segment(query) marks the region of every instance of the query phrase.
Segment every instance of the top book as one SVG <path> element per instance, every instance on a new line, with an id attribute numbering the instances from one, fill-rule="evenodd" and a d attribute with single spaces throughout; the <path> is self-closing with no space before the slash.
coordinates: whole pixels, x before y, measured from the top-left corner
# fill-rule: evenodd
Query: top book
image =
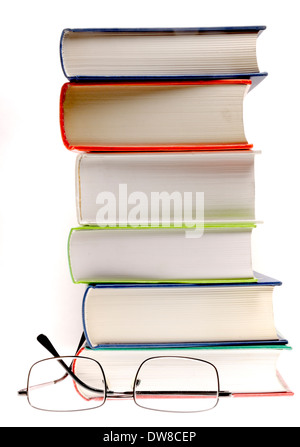
<path id="1" fill-rule="evenodd" d="M 119 80 L 141 79 L 152 80 L 158 78 L 172 79 L 177 78 L 243 78 L 248 77 L 252 79 L 252 84 L 256 85 L 268 73 L 260 73 L 257 62 L 256 47 L 257 38 L 266 26 L 248 26 L 244 27 L 177 28 L 164 28 L 82 29 L 66 29 L 61 33 L 60 50 L 62 67 L 65 75 L 69 80 L 102 80 L 114 77 Z"/>

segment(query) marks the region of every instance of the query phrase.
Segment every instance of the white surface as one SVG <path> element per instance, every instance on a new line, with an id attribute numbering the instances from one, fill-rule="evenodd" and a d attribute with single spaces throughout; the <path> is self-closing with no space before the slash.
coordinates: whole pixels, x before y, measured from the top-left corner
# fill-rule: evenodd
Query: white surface
<path id="1" fill-rule="evenodd" d="M 248 3 L 237 1 L 151 1 L 92 1 L 86 6 L 80 1 L 53 2 L 48 6 L 36 0 L 6 2 L 2 6 L 1 45 L 2 67 L 0 89 L 0 183 L 1 187 L 0 244 L 1 297 L 2 301 L 1 335 L 6 357 L 5 368 L 1 368 L 1 425 L 6 426 L 141 426 L 157 427 L 172 426 L 299 426 L 299 353 L 300 347 L 299 324 L 299 187 L 299 101 L 298 77 L 300 66 L 297 0 L 253 2 Z M 84 287 L 72 283 L 69 275 L 66 250 L 69 228 L 76 223 L 75 194 L 75 155 L 65 149 L 61 139 L 58 120 L 58 105 L 60 89 L 65 80 L 60 67 L 58 46 L 62 29 L 66 27 L 121 27 L 256 25 L 267 25 L 268 29 L 260 36 L 258 43 L 260 70 L 270 72 L 268 77 L 245 100 L 245 125 L 247 137 L 262 154 L 256 169 L 257 217 L 265 221 L 253 234 L 253 263 L 256 270 L 282 280 L 284 285 L 275 293 L 275 317 L 278 327 L 294 347 L 282 375 L 296 394 L 294 398 L 278 398 L 225 400 L 213 411 L 199 415 L 168 415 L 142 410 L 130 402 L 107 402 L 103 408 L 79 414 L 51 414 L 31 409 L 24 398 L 17 396 L 17 390 L 25 386 L 28 369 L 34 361 L 48 356 L 35 340 L 37 334 L 44 332 L 51 338 L 61 354 L 72 354 L 77 345 L 81 328 L 81 304 Z"/>

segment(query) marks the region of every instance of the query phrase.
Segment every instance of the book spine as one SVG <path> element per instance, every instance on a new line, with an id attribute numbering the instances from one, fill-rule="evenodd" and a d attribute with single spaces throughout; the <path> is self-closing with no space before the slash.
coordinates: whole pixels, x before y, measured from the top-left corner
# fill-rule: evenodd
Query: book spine
<path id="1" fill-rule="evenodd" d="M 70 145 L 67 139 L 64 124 L 64 103 L 67 90 L 69 87 L 70 83 L 65 83 L 62 87 L 61 89 L 59 105 L 59 117 L 61 134 L 62 140 L 67 149 L 72 150 L 75 148 L 71 146 Z"/>
<path id="2" fill-rule="evenodd" d="M 82 305 L 82 315 L 83 331 L 86 339 L 86 343 L 88 347 L 92 349 L 96 348 L 96 346 L 93 346 L 89 338 L 88 332 L 87 331 L 85 315 L 85 305 L 88 292 L 90 288 L 89 286 L 88 286 L 85 291 L 83 298 Z"/>
<path id="3" fill-rule="evenodd" d="M 63 42 L 65 35 L 66 32 L 71 30 L 68 29 L 64 29 L 62 32 L 60 40 L 59 50 L 60 56 L 61 67 L 64 75 L 68 80 L 69 78 L 66 73 L 64 65 L 63 50 Z"/>

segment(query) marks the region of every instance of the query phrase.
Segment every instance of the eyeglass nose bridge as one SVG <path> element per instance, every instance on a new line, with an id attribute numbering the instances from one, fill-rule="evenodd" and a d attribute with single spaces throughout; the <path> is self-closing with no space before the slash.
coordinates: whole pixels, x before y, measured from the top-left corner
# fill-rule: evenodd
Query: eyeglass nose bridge
<path id="1" fill-rule="evenodd" d="M 133 399 L 134 395 L 133 391 L 121 392 L 116 392 L 108 390 L 107 389 L 106 395 L 107 399 Z"/>

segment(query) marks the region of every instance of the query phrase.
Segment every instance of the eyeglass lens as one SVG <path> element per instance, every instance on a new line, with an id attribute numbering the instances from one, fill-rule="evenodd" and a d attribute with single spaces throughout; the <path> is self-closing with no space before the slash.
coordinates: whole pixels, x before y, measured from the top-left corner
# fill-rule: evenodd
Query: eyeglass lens
<path id="1" fill-rule="evenodd" d="M 217 405 L 219 397 L 219 381 L 217 372 L 215 368 L 212 364 L 196 359 L 185 358 L 181 357 L 158 357 L 149 359 L 142 364 L 137 374 L 134 389 L 134 398 L 137 404 L 142 407 L 155 410 L 177 412 L 195 412 L 208 410 L 213 408 Z"/>
<path id="2" fill-rule="evenodd" d="M 51 411 L 73 411 L 82 410 L 99 407 L 105 402 L 105 379 L 100 365 L 93 359 L 78 357 L 61 357 L 43 360 L 33 365 L 30 371 L 27 390 L 29 403 L 34 407 L 39 409 Z M 73 371 L 76 366 L 76 375 L 78 381 L 74 380 L 62 365 L 62 362 Z"/>

